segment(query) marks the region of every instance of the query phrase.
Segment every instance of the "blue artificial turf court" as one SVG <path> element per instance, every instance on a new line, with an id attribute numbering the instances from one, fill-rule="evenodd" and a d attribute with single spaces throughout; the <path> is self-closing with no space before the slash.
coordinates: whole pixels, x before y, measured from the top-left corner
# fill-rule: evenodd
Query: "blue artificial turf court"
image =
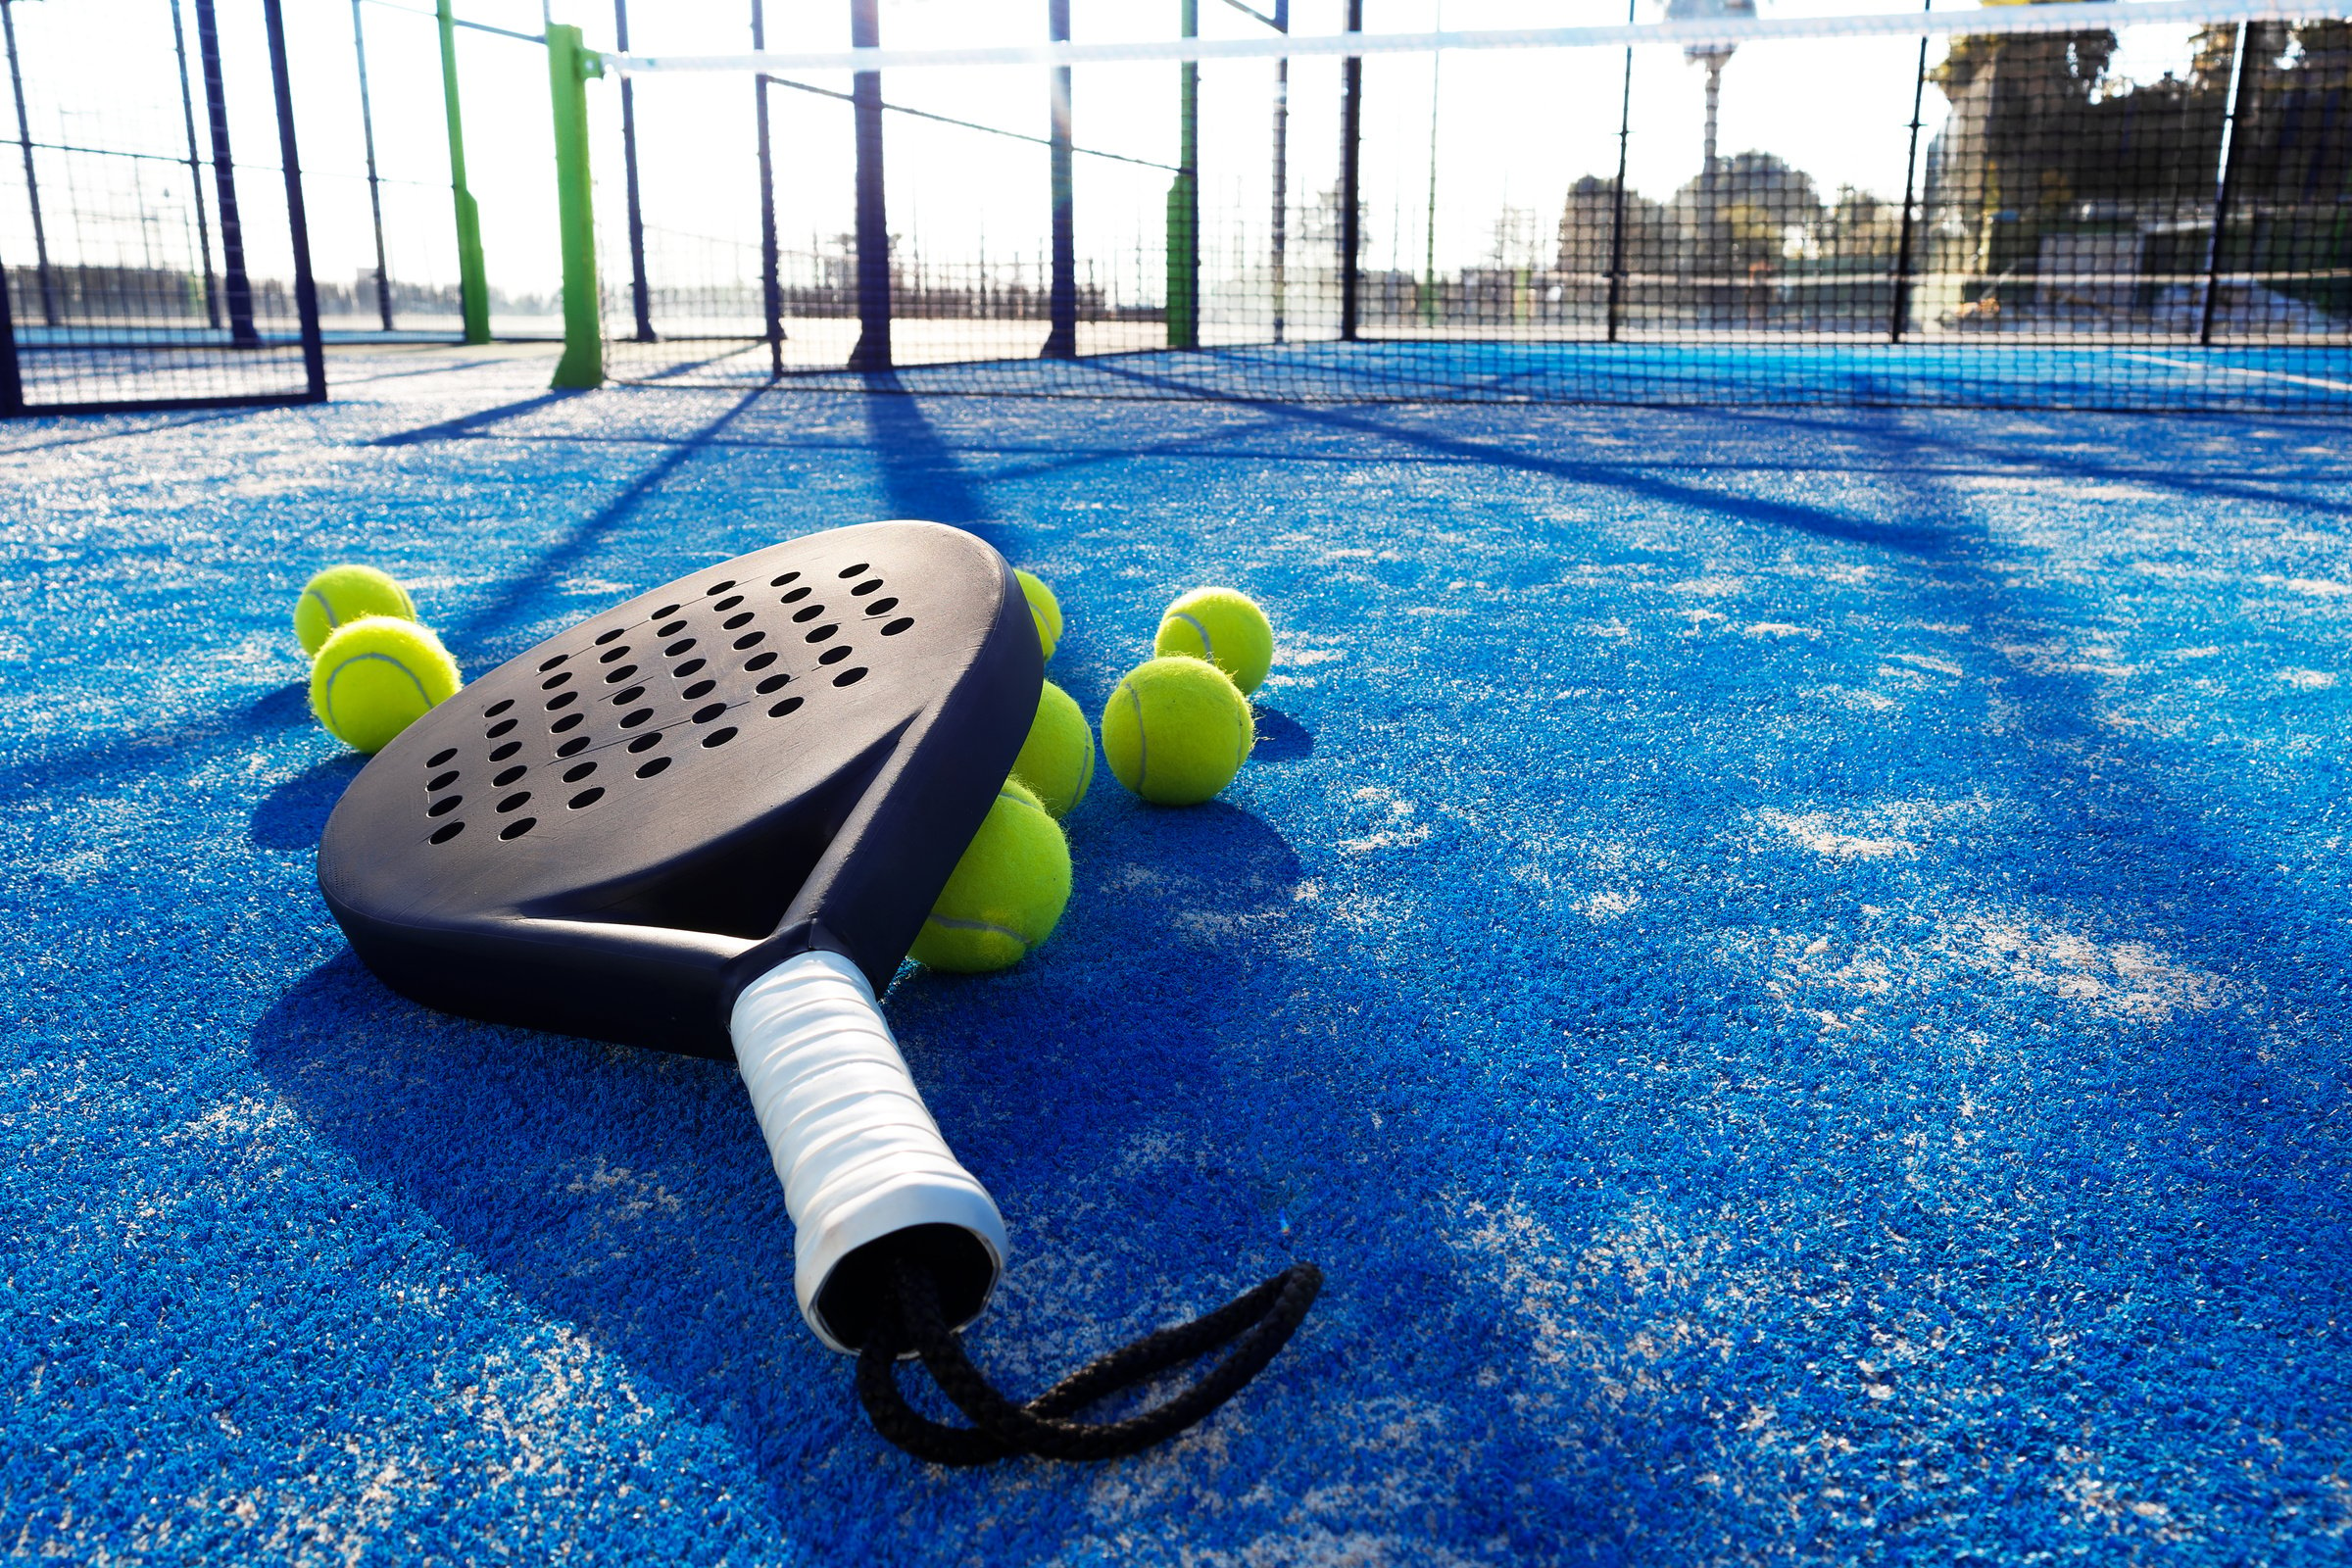
<path id="1" fill-rule="evenodd" d="M 6 973 L 0 1547 L 30 1562 L 1226 1565 L 2341 1563 L 2352 1560 L 2352 457 L 2340 416 L 1286 405 L 812 390 L 547 390 L 544 350 L 338 349 L 324 407 L 20 420 L 0 428 Z M 1143 807 L 1102 772 L 1068 824 L 1077 893 L 1053 942 L 995 977 L 903 970 L 885 1005 L 941 1126 L 1004 1206 L 1014 1256 L 973 1354 L 1015 1392 L 1305 1258 L 1330 1282 L 1295 1343 L 1232 1405 L 1166 1448 L 1110 1464 L 927 1468 L 881 1443 L 793 1305 L 790 1223 L 739 1079 L 726 1065 L 439 1016 L 391 994 L 352 957 L 314 881 L 319 829 L 360 763 L 309 718 L 288 610 L 312 570 L 350 558 L 400 575 L 471 675 L 600 608 L 733 554 L 833 524 L 899 515 L 966 525 L 1058 589 L 1069 629 L 1048 672 L 1095 713 L 1179 591 L 1215 580 L 1257 596 L 1280 637 L 1251 760 L 1222 800 L 1188 810 Z"/>

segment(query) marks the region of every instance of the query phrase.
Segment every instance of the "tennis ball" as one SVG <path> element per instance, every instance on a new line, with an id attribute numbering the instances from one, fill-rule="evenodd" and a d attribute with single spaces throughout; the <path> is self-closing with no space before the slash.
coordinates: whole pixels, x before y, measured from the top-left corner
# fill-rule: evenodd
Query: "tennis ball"
<path id="1" fill-rule="evenodd" d="M 1044 657 L 1051 661 L 1063 631 L 1063 617 L 1057 601 L 1052 590 L 1037 577 L 1025 569 L 1015 568 L 1015 576 L 1027 602 L 1036 624 Z"/>
<path id="2" fill-rule="evenodd" d="M 1094 732 L 1078 704 L 1065 691 L 1050 681 L 1044 683 L 1032 726 L 1012 768 L 1012 775 L 1031 788 L 1049 813 L 1057 819 L 1067 815 L 1085 797 L 1094 773 L 1096 752 Z"/>
<path id="3" fill-rule="evenodd" d="M 911 948 L 909 956 L 932 968 L 969 973 L 1002 969 L 1016 961 L 1052 935 L 1071 892 L 1071 867 L 1066 840 L 1036 795 L 1018 780 L 1008 778 L 947 883 Z"/>
<path id="4" fill-rule="evenodd" d="M 315 658 L 335 629 L 366 615 L 414 621 L 417 618 L 412 598 L 396 580 L 376 568 L 363 564 L 347 564 L 326 567 L 310 578 L 296 604 L 293 619 L 295 633 L 305 654 Z"/>
<path id="5" fill-rule="evenodd" d="M 409 619 L 366 615 L 343 625 L 327 638 L 314 662 L 310 689 L 312 709 L 325 729 L 361 752 L 374 754 L 433 706 L 454 694 L 462 683 L 458 666 L 432 631 Z"/>
<path id="6" fill-rule="evenodd" d="M 1233 589 L 1205 586 L 1187 593 L 1168 607 L 1158 627 L 1154 648 L 1158 656 L 1181 655 L 1208 661 L 1223 669 L 1244 696 L 1253 693 L 1265 679 L 1271 664 L 1274 646 L 1272 629 L 1263 612 L 1252 600 Z"/>
<path id="7" fill-rule="evenodd" d="M 1160 805 L 1189 805 L 1207 800 L 1232 781 L 1254 743 L 1253 719 L 1248 702 L 1221 669 L 1196 657 L 1165 657 L 1152 659 L 1130 672 L 1113 692 L 1101 717 L 1103 756 L 1120 783 L 1143 799 Z"/>

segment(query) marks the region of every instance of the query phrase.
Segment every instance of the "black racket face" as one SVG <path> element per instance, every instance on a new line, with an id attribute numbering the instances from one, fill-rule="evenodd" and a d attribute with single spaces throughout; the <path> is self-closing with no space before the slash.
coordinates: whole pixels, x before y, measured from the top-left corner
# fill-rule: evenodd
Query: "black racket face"
<path id="1" fill-rule="evenodd" d="M 370 760 L 334 809 L 319 848 L 320 888 L 358 955 L 392 987 L 446 1011 L 726 1057 L 725 1014 L 738 989 L 796 952 L 824 947 L 856 961 L 879 991 L 889 980 L 1008 770 L 1032 719 L 1044 671 L 1034 625 L 1008 566 L 973 535 L 926 522 L 883 522 L 833 530 L 753 553 L 628 601 L 508 662 L 434 709 Z"/>

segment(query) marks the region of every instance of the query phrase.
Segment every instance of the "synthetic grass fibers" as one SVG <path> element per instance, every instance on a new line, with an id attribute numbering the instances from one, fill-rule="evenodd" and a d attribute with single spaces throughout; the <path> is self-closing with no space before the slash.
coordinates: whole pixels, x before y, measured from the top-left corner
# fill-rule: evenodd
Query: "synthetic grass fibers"
<path id="1" fill-rule="evenodd" d="M 2341 1563 L 2352 1528 L 2352 448 L 2339 421 L 2045 415 L 1314 408 L 628 390 L 551 395 L 538 350 L 338 352 L 330 406 L 0 424 L 6 980 L 0 1542 L 25 1558 L 150 1563 L 513 1561 L 831 1564 Z M 1170 1447 L 1109 1466 L 927 1470 L 881 1444 L 792 1304 L 792 1232 L 741 1084 L 728 1066 L 436 1016 L 390 995 L 348 955 L 312 880 L 317 835 L 361 760 L 311 722 L 285 606 L 318 565 L 365 558 L 408 581 L 469 671 L 629 593 L 790 532 L 909 514 L 972 526 L 1057 587 L 1069 619 L 1052 673 L 1091 714 L 1149 647 L 1162 607 L 1198 581 L 1246 582 L 1281 628 L 1250 760 L 1218 801 L 1171 811 L 1100 788 L 1067 820 L 1076 887 L 1057 938 L 1000 976 L 903 971 L 886 1007 L 941 1127 L 1004 1206 L 1014 1255 L 972 1353 L 1017 1393 L 1303 1258 L 1330 1278 L 1297 1342 L 1231 1406 Z"/>

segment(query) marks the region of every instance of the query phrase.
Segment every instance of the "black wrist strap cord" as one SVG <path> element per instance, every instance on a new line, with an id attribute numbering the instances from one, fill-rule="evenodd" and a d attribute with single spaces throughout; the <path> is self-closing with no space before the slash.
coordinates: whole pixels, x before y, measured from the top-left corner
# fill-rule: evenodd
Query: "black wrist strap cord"
<path id="1" fill-rule="evenodd" d="M 970 1361 L 944 1318 L 935 1282 L 925 1269 L 902 1257 L 894 1263 L 890 1301 L 860 1350 L 856 1380 L 859 1398 L 877 1432 L 904 1450 L 929 1462 L 958 1466 L 985 1464 L 1017 1453 L 1069 1461 L 1109 1459 L 1137 1452 L 1195 1425 L 1229 1399 L 1263 1369 L 1298 1328 L 1322 1286 L 1321 1272 L 1311 1263 L 1298 1264 L 1199 1319 L 1153 1333 L 1095 1360 L 1027 1403 L 1016 1403 L 996 1390 Z M 1113 1423 L 1087 1423 L 1068 1418 L 1089 1404 L 1152 1378 L 1173 1366 L 1230 1345 L 1231 1351 L 1191 1386 L 1162 1403 Z M 949 1397 L 975 1425 L 965 1428 L 935 1422 L 907 1405 L 897 1380 L 897 1358 L 911 1348 Z"/>

